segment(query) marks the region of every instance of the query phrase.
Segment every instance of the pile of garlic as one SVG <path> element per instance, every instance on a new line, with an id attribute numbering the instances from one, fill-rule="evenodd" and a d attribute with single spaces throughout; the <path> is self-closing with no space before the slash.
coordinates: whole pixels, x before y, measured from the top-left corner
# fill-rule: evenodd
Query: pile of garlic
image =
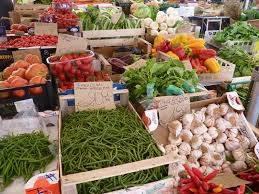
<path id="1" fill-rule="evenodd" d="M 239 129 L 244 128 L 240 121 L 239 116 L 226 102 L 221 104 L 211 104 L 207 107 L 203 108 L 200 110 L 189 114 L 185 114 L 182 119 L 181 122 L 177 120 L 168 123 L 169 136 L 168 138 L 169 144 L 164 147 L 167 154 L 173 152 L 177 154 L 191 166 L 199 168 L 203 173 L 207 174 L 211 172 L 215 169 L 221 170 L 223 172 L 241 171 L 247 168 L 245 161 L 246 159 L 246 154 L 250 145 L 249 139 L 245 136 L 241 134 Z M 235 162 L 233 163 L 226 161 L 226 157 L 234 158 Z M 179 173 L 184 168 L 178 168 Z"/>

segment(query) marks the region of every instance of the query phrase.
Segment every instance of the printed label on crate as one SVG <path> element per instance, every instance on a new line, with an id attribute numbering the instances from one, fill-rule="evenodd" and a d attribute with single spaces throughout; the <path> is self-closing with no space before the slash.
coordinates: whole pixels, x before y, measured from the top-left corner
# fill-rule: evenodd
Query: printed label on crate
<path id="1" fill-rule="evenodd" d="M 155 99 L 155 103 L 156 103 L 158 108 L 159 118 L 160 123 L 162 126 L 166 126 L 168 122 L 178 119 L 186 113 L 189 113 L 190 111 L 190 98 L 186 96 L 164 96 L 162 97 L 156 97 Z"/>
<path id="2" fill-rule="evenodd" d="M 28 110 L 35 111 L 36 113 L 35 103 L 34 105 L 33 99 L 25 99 L 27 100 L 23 100 L 14 102 L 16 109 L 17 112 L 21 112 L 28 111 Z"/>
<path id="3" fill-rule="evenodd" d="M 39 57 L 41 61 L 42 61 L 40 49 L 38 47 L 37 49 L 33 49 L 19 50 L 13 51 L 12 53 L 14 60 L 14 61 L 23 60 L 24 60 L 25 56 L 29 54 L 35 55 Z"/>
<path id="4" fill-rule="evenodd" d="M 35 25 L 34 30 L 34 34 L 37 35 L 42 35 L 46 34 L 49 35 L 53 35 L 57 36 L 58 34 L 58 32 L 57 23 L 49 23 L 35 22 L 34 25 Z"/>
<path id="5" fill-rule="evenodd" d="M 87 39 L 81 37 L 73 36 L 65 34 L 59 34 L 58 39 L 56 54 L 56 55 L 60 55 L 70 53 L 84 51 L 87 49 L 88 44 Z"/>
<path id="6" fill-rule="evenodd" d="M 156 130 L 158 126 L 159 123 L 158 118 L 158 113 L 157 109 L 153 109 L 151 110 L 147 110 L 143 113 L 142 118 L 142 120 L 149 130 L 151 132 Z"/>
<path id="7" fill-rule="evenodd" d="M 237 92 L 233 91 L 235 92 L 228 92 L 226 93 L 227 95 L 228 102 L 230 106 L 236 110 L 241 111 L 245 110 L 244 109 L 243 105 L 242 104 L 241 100 L 240 100 L 238 95 Z"/>
<path id="8" fill-rule="evenodd" d="M 0 72 L 1 72 L 12 63 L 14 62 L 13 55 L 12 56 L 12 51 L 6 50 L 0 50 Z"/>
<path id="9" fill-rule="evenodd" d="M 113 97 L 113 91 L 112 82 L 105 81 L 107 82 L 78 82 L 74 83 L 75 103 L 75 107 L 76 111 L 99 109 L 114 109 L 115 105 Z"/>

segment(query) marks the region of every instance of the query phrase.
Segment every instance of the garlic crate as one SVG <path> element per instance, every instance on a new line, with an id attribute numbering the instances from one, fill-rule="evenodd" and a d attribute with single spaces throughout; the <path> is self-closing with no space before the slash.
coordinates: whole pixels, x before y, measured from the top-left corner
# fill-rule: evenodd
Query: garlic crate
<path id="1" fill-rule="evenodd" d="M 248 168 L 248 160 L 247 153 L 253 152 L 253 148 L 257 142 L 257 139 L 254 134 L 242 112 L 229 104 L 227 94 L 221 96 L 223 97 L 206 100 L 191 103 L 191 108 L 192 112 L 184 115 L 177 120 L 171 121 L 167 124 L 168 136 L 168 142 L 164 147 L 164 152 L 167 154 L 172 152 L 178 155 L 182 162 L 182 163 L 187 163 L 192 167 L 198 167 L 203 173 L 207 174 L 216 169 L 220 170 L 222 172 L 236 172 L 244 170 Z M 178 176 L 180 172 L 185 170 L 184 169 L 181 164 L 175 165 L 174 163 L 169 170 L 171 175 Z"/>

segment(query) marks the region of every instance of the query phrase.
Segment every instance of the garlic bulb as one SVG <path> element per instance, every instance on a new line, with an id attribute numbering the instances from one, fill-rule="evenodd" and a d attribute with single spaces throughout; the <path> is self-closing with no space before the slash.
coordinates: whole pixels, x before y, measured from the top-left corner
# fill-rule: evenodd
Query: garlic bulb
<path id="1" fill-rule="evenodd" d="M 231 112 L 227 113 L 224 117 L 224 119 L 225 119 L 231 123 L 233 127 L 234 126 L 238 126 L 239 121 L 239 117 L 237 113 L 235 112 Z"/>
<path id="2" fill-rule="evenodd" d="M 169 144 L 165 146 L 165 150 L 167 154 L 170 153 L 176 153 L 177 155 L 178 151 L 178 147 L 176 145 L 172 144 Z"/>
<path id="3" fill-rule="evenodd" d="M 224 160 L 222 156 L 218 153 L 214 152 L 212 155 L 212 164 L 217 166 L 221 166 L 223 164 Z"/>
<path id="4" fill-rule="evenodd" d="M 211 116 L 207 115 L 209 116 L 206 116 L 204 123 L 207 127 L 213 127 L 215 123 L 215 118 Z"/>
<path id="5" fill-rule="evenodd" d="M 222 165 L 222 169 L 227 168 L 229 168 L 231 164 L 229 161 L 224 161 L 224 163 Z"/>
<path id="6" fill-rule="evenodd" d="M 182 164 L 182 162 L 177 162 L 170 164 L 168 170 L 168 174 L 172 176 L 178 176 L 179 173 L 185 170 Z"/>
<path id="7" fill-rule="evenodd" d="M 228 138 L 225 144 L 226 149 L 229 151 L 233 151 L 239 148 L 240 148 L 240 144 L 238 139 L 234 138 Z"/>
<path id="8" fill-rule="evenodd" d="M 218 118 L 220 115 L 220 110 L 218 105 L 214 104 L 209 104 L 211 105 L 208 105 L 206 112 L 207 114 L 215 118 Z"/>
<path id="9" fill-rule="evenodd" d="M 227 135 L 224 133 L 220 132 L 218 135 L 217 139 L 215 140 L 219 143 L 225 143 L 227 139 Z"/>
<path id="10" fill-rule="evenodd" d="M 243 135 L 240 135 L 236 138 L 238 139 L 240 143 L 242 148 L 245 150 L 249 148 L 250 146 L 250 141 L 247 137 Z"/>
<path id="11" fill-rule="evenodd" d="M 209 133 L 204 133 L 202 136 L 203 142 L 208 143 L 208 144 L 212 143 L 212 138 Z"/>
<path id="12" fill-rule="evenodd" d="M 229 128 L 231 129 L 227 129 L 225 132 L 225 134 L 228 136 L 226 137 L 232 138 L 236 138 L 238 134 L 238 129 L 236 128 Z"/>
<path id="13" fill-rule="evenodd" d="M 203 142 L 202 143 L 202 138 L 200 136 L 194 135 L 192 138 L 191 143 L 191 147 L 194 149 L 199 149 L 199 148 Z"/>
<path id="14" fill-rule="evenodd" d="M 192 114 L 185 114 L 182 119 L 183 127 L 185 129 L 191 129 L 192 121 L 193 123 L 194 115 Z"/>
<path id="15" fill-rule="evenodd" d="M 242 149 L 244 148 L 239 148 L 237 149 L 233 151 L 232 150 L 232 154 L 235 160 L 245 161 L 246 159 L 246 152 Z"/>
<path id="16" fill-rule="evenodd" d="M 222 132 L 224 132 L 227 128 L 231 128 L 232 126 L 230 122 L 222 118 L 218 118 L 216 121 L 216 125 L 215 123 L 217 129 L 221 131 Z"/>
<path id="17" fill-rule="evenodd" d="M 200 148 L 202 152 L 202 153 L 206 153 L 211 151 L 211 146 L 207 143 L 203 142 L 200 147 Z"/>
<path id="18" fill-rule="evenodd" d="M 209 135 L 213 138 L 211 139 L 213 139 L 217 138 L 218 134 L 218 132 L 216 128 L 214 127 L 210 127 L 208 130 Z"/>
<path id="19" fill-rule="evenodd" d="M 195 122 L 202 123 L 205 121 L 205 113 L 207 108 L 202 108 L 201 110 L 194 113 L 194 116 Z"/>
<path id="20" fill-rule="evenodd" d="M 173 133 L 169 133 L 168 140 L 170 144 L 179 145 L 182 143 L 182 139 L 178 137 L 177 139 Z"/>
<path id="21" fill-rule="evenodd" d="M 193 162 L 188 162 L 189 167 L 192 168 L 192 167 L 199 168 L 200 167 L 200 163 L 197 161 Z"/>
<path id="22" fill-rule="evenodd" d="M 227 103 L 224 103 L 220 104 L 220 115 L 222 116 L 226 115 L 230 107 L 229 106 Z"/>
<path id="23" fill-rule="evenodd" d="M 189 130 L 184 129 L 184 131 L 183 129 L 180 135 L 180 138 L 185 142 L 190 142 L 193 136 L 192 132 Z"/>
<path id="24" fill-rule="evenodd" d="M 203 124 L 200 125 L 200 126 L 193 129 L 192 130 L 193 134 L 198 135 L 200 135 L 206 132 L 207 132 L 208 128 Z"/>
<path id="25" fill-rule="evenodd" d="M 210 166 L 211 164 L 211 155 L 208 153 L 206 153 L 202 155 L 199 161 L 201 162 L 199 163 L 203 166 Z"/>
<path id="26" fill-rule="evenodd" d="M 193 161 L 197 161 L 202 155 L 202 151 L 198 150 L 192 150 L 189 156 L 189 159 L 190 157 Z"/>
<path id="27" fill-rule="evenodd" d="M 204 174 L 207 175 L 214 171 L 214 169 L 209 166 L 207 166 L 205 171 Z"/>
<path id="28" fill-rule="evenodd" d="M 182 123 L 180 121 L 176 120 L 169 122 L 167 126 L 170 133 L 171 133 L 176 137 L 179 135 L 182 129 Z"/>
<path id="29" fill-rule="evenodd" d="M 224 145 L 219 143 L 214 143 L 213 146 L 214 144 L 215 152 L 220 153 L 224 152 L 225 150 Z"/>
<path id="30" fill-rule="evenodd" d="M 191 151 L 191 146 L 188 144 L 190 143 L 182 142 L 179 147 L 179 151 L 178 151 L 180 155 L 189 155 Z"/>
<path id="31" fill-rule="evenodd" d="M 231 164 L 231 169 L 236 172 L 242 171 L 247 169 L 247 166 L 245 162 L 243 161 L 235 161 L 235 162 Z"/>

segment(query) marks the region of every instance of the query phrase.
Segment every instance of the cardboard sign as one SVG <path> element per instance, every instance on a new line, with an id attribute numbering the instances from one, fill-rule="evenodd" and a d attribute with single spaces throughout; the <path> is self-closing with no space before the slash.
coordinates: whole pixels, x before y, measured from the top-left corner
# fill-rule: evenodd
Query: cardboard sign
<path id="1" fill-rule="evenodd" d="M 157 104 L 158 108 L 160 125 L 161 124 L 162 126 L 166 126 L 169 121 L 172 121 L 178 119 L 185 114 L 190 112 L 190 98 L 186 96 L 165 96 L 161 97 L 156 97 L 155 100 Z"/>
<path id="2" fill-rule="evenodd" d="M 86 50 L 88 45 L 87 40 L 87 39 L 81 37 L 73 36 L 65 34 L 59 34 L 58 38 L 58 42 L 57 46 L 56 55 L 61 55 L 69 53 L 84 51 Z"/>
<path id="3" fill-rule="evenodd" d="M 34 25 L 35 25 L 34 30 L 34 34 L 37 35 L 53 35 L 57 36 L 58 34 L 58 32 L 57 23 L 49 23 L 35 22 Z"/>
<path id="4" fill-rule="evenodd" d="M 131 69 L 138 69 L 146 65 L 146 60 L 142 59 L 139 60 L 128 66 L 124 66 L 124 67 L 126 70 Z"/>
<path id="5" fill-rule="evenodd" d="M 35 55 L 39 57 L 41 61 L 42 61 L 40 49 L 27 49 L 23 50 L 17 50 L 12 52 L 13 57 L 14 61 L 23 60 L 24 60 L 25 56 L 29 54 Z"/>
<path id="6" fill-rule="evenodd" d="M 75 102 L 75 110 L 77 111 L 99 109 L 114 109 L 115 105 L 113 97 L 113 91 L 112 82 L 76 82 L 75 84 L 74 82 Z"/>

